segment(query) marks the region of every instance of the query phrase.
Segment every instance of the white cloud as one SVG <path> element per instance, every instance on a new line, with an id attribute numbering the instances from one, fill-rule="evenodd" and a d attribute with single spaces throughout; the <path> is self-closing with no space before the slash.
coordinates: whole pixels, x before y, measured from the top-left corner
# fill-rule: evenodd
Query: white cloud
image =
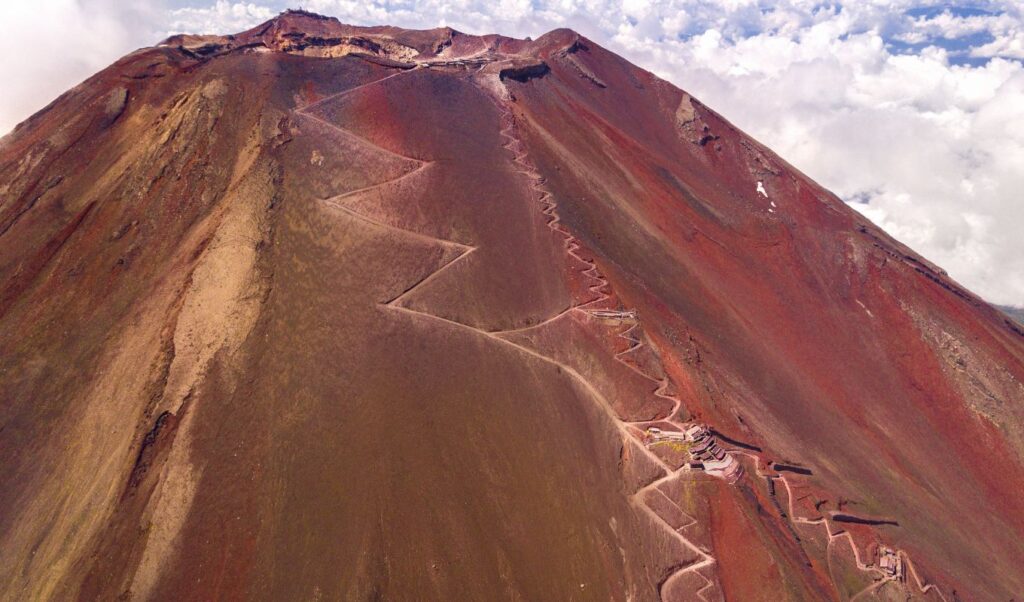
<path id="1" fill-rule="evenodd" d="M 43 0 L 32 2 L 0 0 L 0 23 L 4 23 L 4 32 L 0 39 L 0 55 L 5 59 L 0 66 L 0 80 L 5 84 L 0 102 L 0 135 L 66 90 L 135 48 L 152 42 L 152 32 L 144 26 L 159 16 L 158 6 L 127 6 L 116 0 Z"/>
<path id="2" fill-rule="evenodd" d="M 863 0 L 829 3 L 812 0 L 498 0 L 303 0 L 303 7 L 357 24 L 388 24 L 420 28 L 448 25 L 464 31 L 534 37 L 555 27 L 571 27 L 693 93 L 842 197 L 858 201 L 855 207 L 982 295 L 995 302 L 1024 305 L 1024 240 L 1017 231 L 1024 220 L 1024 204 L 1018 202 L 1024 179 L 1024 68 L 1018 60 L 1024 58 L 1024 9 L 1016 0 L 990 1 L 977 9 L 935 8 L 931 0 Z M 284 0 L 188 0 L 189 6 L 171 6 L 155 0 L 129 11 L 114 0 L 41 0 L 42 7 L 7 1 L 0 6 L 0 22 L 11 25 L 0 46 L 10 57 L 24 53 L 24 47 L 44 48 L 59 60 L 33 50 L 33 60 L 0 65 L 0 78 L 11 90 L 0 103 L 0 130 L 6 129 L 64 89 L 141 43 L 152 43 L 171 30 L 226 33 L 246 29 L 284 8 Z"/>
<path id="3" fill-rule="evenodd" d="M 184 32 L 233 32 L 250 27 L 271 17 L 279 11 L 255 2 L 228 2 L 224 0 L 198 7 L 176 7 L 171 4 L 174 0 L 152 0 L 133 2 L 117 0 L 0 0 L 0 21 L 5 27 L 0 39 L 0 53 L 5 59 L 0 65 L 0 79 L 4 84 L 0 105 L 0 136 L 60 94 L 134 49 L 154 44 L 171 33 Z"/>
<path id="4" fill-rule="evenodd" d="M 977 67 L 952 65 L 948 51 L 932 46 L 915 55 L 891 54 L 875 29 L 853 34 L 842 22 L 849 17 L 836 16 L 781 39 L 769 33 L 731 40 L 712 32 L 681 41 L 657 44 L 618 33 L 613 40 L 640 64 L 657 65 L 657 71 L 707 102 L 844 198 L 869 201 L 854 206 L 900 239 L 950 271 L 953 276 L 992 301 L 1024 306 L 1024 242 L 1018 233 L 1024 220 L 1024 206 L 1019 201 L 1024 175 L 1024 69 L 1019 63 L 998 59 Z"/>
<path id="5" fill-rule="evenodd" d="M 184 32 L 202 34 L 216 34 L 233 33 L 247 29 L 274 16 L 279 11 L 251 2 L 230 2 L 226 0 L 218 0 L 211 6 L 189 7 L 170 9 L 170 18 L 167 25 L 168 33 Z"/>
<path id="6" fill-rule="evenodd" d="M 1024 31 L 1020 30 L 1016 30 L 996 35 L 994 40 L 989 43 L 971 49 L 971 55 L 975 57 L 992 57 L 997 56 L 1024 59 Z"/>
<path id="7" fill-rule="evenodd" d="M 947 9 L 935 15 L 913 19 L 910 23 L 913 31 L 928 37 L 937 36 L 951 39 L 984 31 L 1003 30 L 1019 25 L 1011 15 L 983 15 L 957 16 Z"/>

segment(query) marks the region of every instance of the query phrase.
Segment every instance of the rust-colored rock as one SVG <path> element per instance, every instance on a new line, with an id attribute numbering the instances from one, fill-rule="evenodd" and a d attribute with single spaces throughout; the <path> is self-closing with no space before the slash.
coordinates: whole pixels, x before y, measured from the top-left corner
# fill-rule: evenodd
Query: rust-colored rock
<path id="1" fill-rule="evenodd" d="M 0 600 L 257 599 L 801 600 L 864 597 L 998 600 L 1024 592 L 1024 330 L 886 234 L 694 98 L 566 29 L 532 40 L 348 25 L 294 10 L 233 36 L 177 36 L 127 56 L 34 115 L 0 143 Z M 699 440 L 679 435 L 695 424 L 710 428 Z"/>

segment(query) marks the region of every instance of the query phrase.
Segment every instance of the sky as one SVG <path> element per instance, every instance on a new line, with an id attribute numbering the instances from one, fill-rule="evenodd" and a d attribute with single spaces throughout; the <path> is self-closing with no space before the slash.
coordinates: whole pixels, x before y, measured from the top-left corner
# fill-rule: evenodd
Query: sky
<path id="1" fill-rule="evenodd" d="M 250 0 L 0 0 L 0 23 L 6 24 L 0 40 L 0 77 L 5 89 L 0 98 L 0 133 L 5 132 L 69 88 L 135 48 L 154 44 L 171 33 L 234 33 L 264 21 L 286 8 L 304 8 L 356 24 L 389 24 L 419 29 L 447 25 L 464 32 L 536 37 L 556 27 L 569 27 L 693 94 L 831 190 L 898 239 L 949 271 L 953 277 L 991 302 L 1024 307 L 1024 3 L 1014 0 L 952 4 L 919 0 L 850 0 L 830 2 L 805 0 L 622 0 Z"/>

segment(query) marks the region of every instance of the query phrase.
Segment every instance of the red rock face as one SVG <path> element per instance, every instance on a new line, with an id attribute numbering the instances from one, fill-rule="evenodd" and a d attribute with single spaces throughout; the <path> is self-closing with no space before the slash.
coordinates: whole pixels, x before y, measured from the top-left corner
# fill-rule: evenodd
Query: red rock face
<path id="1" fill-rule="evenodd" d="M 566 29 L 529 41 L 454 32 L 352 27 L 306 13 L 292 12 L 236 36 L 178 36 L 130 55 L 53 102 L 0 144 L 0 599 L 585 599 L 744 600 L 888 598 L 1009 599 L 1024 589 L 1024 331 L 690 96 Z M 705 424 L 713 436 L 686 434 Z"/>

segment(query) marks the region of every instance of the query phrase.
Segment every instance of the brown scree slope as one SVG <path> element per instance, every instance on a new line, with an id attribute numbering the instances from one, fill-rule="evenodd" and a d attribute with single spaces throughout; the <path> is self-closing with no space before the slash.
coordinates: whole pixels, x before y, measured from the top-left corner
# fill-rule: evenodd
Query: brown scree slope
<path id="1" fill-rule="evenodd" d="M 690 96 L 566 29 L 532 40 L 384 27 L 360 28 L 294 10 L 236 36 L 177 36 L 126 57 L 62 96 L 0 142 L 0 600 L 423 599 L 635 600 L 1010 599 L 1024 587 L 1024 330 Z M 643 435 L 650 425 L 673 431 L 691 420 L 708 424 L 746 471 L 735 485 L 690 468 Z M 880 546 L 896 549 L 906 568 L 895 577 L 880 570 Z M 635 310 L 637 319 L 605 320 L 595 310 Z"/>

